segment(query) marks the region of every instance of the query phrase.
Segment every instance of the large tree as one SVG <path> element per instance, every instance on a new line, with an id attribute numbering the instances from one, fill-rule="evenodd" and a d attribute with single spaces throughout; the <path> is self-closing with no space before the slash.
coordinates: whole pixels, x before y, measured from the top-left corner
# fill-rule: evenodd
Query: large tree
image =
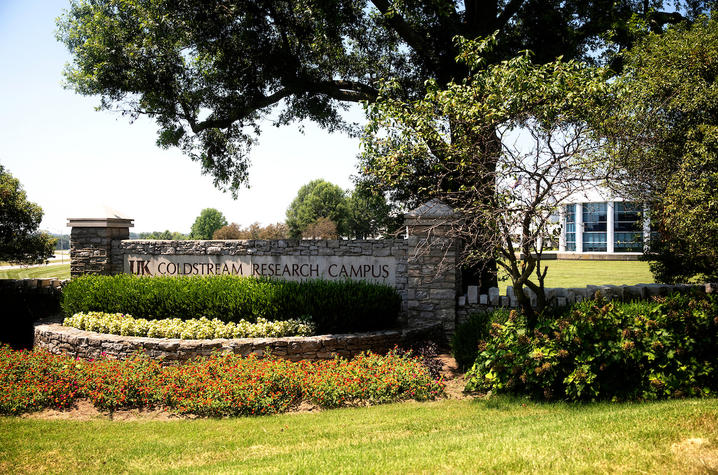
<path id="1" fill-rule="evenodd" d="M 340 235 L 346 235 L 347 213 L 346 193 L 338 186 L 322 179 L 318 179 L 310 182 L 300 188 L 297 195 L 288 208 L 286 214 L 287 218 L 286 223 L 289 229 L 290 236 L 294 238 L 300 238 L 308 227 L 321 218 L 326 218 L 332 221 L 336 227 L 336 232 Z"/>
<path id="2" fill-rule="evenodd" d="M 212 208 L 207 208 L 202 210 L 200 214 L 196 219 L 191 228 L 190 239 L 211 240 L 215 232 L 221 228 L 227 225 L 227 221 L 224 215 L 216 209 Z"/>
<path id="3" fill-rule="evenodd" d="M 19 181 L 15 178 L 0 164 L 0 261 L 7 261 L 25 264 L 32 264 L 46 262 L 54 253 L 54 248 L 56 240 L 46 233 L 37 231 L 42 219 L 43 212 L 40 206 L 27 200 L 27 195 Z"/>
<path id="4" fill-rule="evenodd" d="M 658 281 L 674 282 L 686 280 L 699 273 L 710 279 L 718 279 L 718 20 L 702 18 L 692 26 L 682 25 L 659 35 L 651 33 L 624 55 L 625 72 L 616 84 L 618 93 L 615 102 L 610 103 L 611 117 L 603 131 L 613 159 L 620 167 L 621 174 L 615 182 L 627 196 L 641 199 L 650 204 L 652 222 L 656 233 L 649 256 L 654 261 L 651 266 Z"/>
<path id="5" fill-rule="evenodd" d="M 438 230 L 428 229 L 429 238 L 460 240 L 465 244 L 461 250 L 461 262 L 469 265 L 495 260 L 511 279 L 515 295 L 524 310 L 530 328 L 536 323 L 535 306 L 540 312 L 547 304 L 544 291 L 546 267 L 542 266 L 543 240 L 554 231 L 550 218 L 562 200 L 582 190 L 608 174 L 599 141 L 594 138 L 590 125 L 602 119 L 602 103 L 610 88 L 606 80 L 606 71 L 573 61 L 554 61 L 541 66 L 532 62 L 528 53 L 499 64 L 482 67 L 483 59 L 492 46 L 490 40 L 464 42 L 460 58 L 473 70 L 468 79 L 442 88 L 432 81 L 427 82 L 427 94 L 419 100 L 405 101 L 382 95 L 372 106 L 364 144 L 365 172 L 381 186 L 393 187 L 414 179 L 416 163 L 433 163 L 436 181 L 427 182 L 423 191 L 449 205 L 456 212 Z M 452 138 L 449 129 L 452 125 L 487 134 L 497 142 L 499 150 L 477 147 L 472 135 Z M 490 160 L 495 160 L 496 167 L 482 166 Z M 464 181 L 457 187 L 457 176 Z M 377 129 L 383 130 L 382 134 L 373 133 Z"/>
<path id="6" fill-rule="evenodd" d="M 426 79 L 434 79 L 441 86 L 468 76 L 468 67 L 456 61 L 459 50 L 454 38 L 459 35 L 471 40 L 497 33 L 497 43 L 486 60 L 490 64 L 515 56 L 520 50 L 532 50 L 539 64 L 559 57 L 595 60 L 598 47 L 614 49 L 631 43 L 628 26 L 639 16 L 655 31 L 705 10 L 706 1 L 672 1 L 674 12 L 665 12 L 662 0 L 568 0 L 441 1 L 333 0 L 225 0 L 210 3 L 192 0 L 71 0 L 70 7 L 58 20 L 58 37 L 69 49 L 73 57 L 65 72 L 69 86 L 82 95 L 100 95 L 102 109 L 118 109 L 132 117 L 143 115 L 153 118 L 159 126 L 159 145 L 178 146 L 203 165 L 204 171 L 214 176 L 216 185 L 235 190 L 247 180 L 247 152 L 258 134 L 260 122 L 271 114 L 277 125 L 308 118 L 331 130 L 344 127 L 340 113 L 343 103 L 376 100 L 380 79 L 394 78 L 402 85 L 401 94 L 422 96 Z"/>
<path id="7" fill-rule="evenodd" d="M 340 113 L 346 103 L 376 100 L 381 80 L 394 79 L 399 86 L 393 92 L 405 99 L 422 97 L 426 79 L 435 80 L 440 87 L 467 77 L 469 68 L 455 60 L 460 49 L 453 39 L 460 35 L 470 40 L 496 34 L 496 46 L 486 58 L 486 64 L 494 64 L 516 55 L 520 50 L 532 49 L 539 64 L 560 56 L 595 60 L 597 50 L 610 51 L 631 43 L 630 26 L 638 15 L 654 30 L 696 14 L 709 2 L 677 0 L 678 11 L 665 12 L 663 0 L 507 0 L 405 1 L 371 0 L 226 0 L 209 3 L 194 0 L 73 0 L 68 11 L 59 20 L 59 38 L 70 50 L 73 60 L 65 72 L 69 85 L 81 94 L 101 96 L 100 108 L 118 109 L 132 117 L 147 115 L 159 124 L 159 146 L 178 146 L 214 177 L 215 185 L 235 192 L 247 179 L 249 149 L 258 136 L 261 121 L 269 117 L 278 125 L 307 118 L 330 130 L 346 128 Z M 425 199 L 422 185 L 433 180 L 434 165 L 417 163 L 417 184 L 391 190 L 392 198 L 410 207 Z M 476 146 L 499 154 L 496 138 L 483 131 L 475 136 Z M 473 135 L 459 126 L 450 130 L 451 137 Z M 496 165 L 489 152 L 487 169 Z M 460 186 L 461 176 L 456 179 L 446 186 Z"/>

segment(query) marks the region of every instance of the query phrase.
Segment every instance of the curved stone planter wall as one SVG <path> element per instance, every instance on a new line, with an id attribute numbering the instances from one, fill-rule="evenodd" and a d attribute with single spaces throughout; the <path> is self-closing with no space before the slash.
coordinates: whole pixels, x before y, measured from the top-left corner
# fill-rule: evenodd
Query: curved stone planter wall
<path id="1" fill-rule="evenodd" d="M 384 352 L 398 345 L 408 345 L 419 340 L 436 338 L 442 331 L 441 324 L 433 324 L 400 330 L 392 330 L 352 334 L 341 334 L 306 337 L 188 340 L 122 336 L 85 331 L 56 324 L 44 324 L 35 326 L 35 338 L 34 347 L 85 359 L 97 359 L 104 355 L 110 358 L 125 359 L 140 351 L 153 358 L 169 362 L 185 361 L 197 356 L 207 356 L 216 351 L 232 352 L 239 355 L 264 354 L 268 349 L 273 355 L 295 361 L 305 359 L 309 360 L 330 359 L 337 355 L 344 357 L 351 357 L 365 351 Z"/>

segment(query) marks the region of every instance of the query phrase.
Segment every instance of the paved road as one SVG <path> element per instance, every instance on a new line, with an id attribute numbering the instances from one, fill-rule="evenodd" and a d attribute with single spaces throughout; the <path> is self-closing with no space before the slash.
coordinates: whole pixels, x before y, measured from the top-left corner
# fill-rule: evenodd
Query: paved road
<path id="1" fill-rule="evenodd" d="M 57 255 L 50 259 L 49 260 L 49 264 L 24 265 L 16 265 L 0 266 L 0 270 L 8 270 L 22 268 L 26 268 L 39 267 L 49 265 L 53 265 L 68 264 L 70 263 L 70 259 L 68 255 L 62 256 L 57 256 Z"/>

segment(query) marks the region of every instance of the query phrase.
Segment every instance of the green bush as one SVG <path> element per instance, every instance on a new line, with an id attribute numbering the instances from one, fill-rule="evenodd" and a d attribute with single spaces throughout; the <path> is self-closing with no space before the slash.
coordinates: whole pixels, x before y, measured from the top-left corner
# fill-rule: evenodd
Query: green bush
<path id="1" fill-rule="evenodd" d="M 62 309 L 65 317 L 80 312 L 98 311 L 109 313 L 126 313 L 149 320 L 171 318 L 190 319 L 202 316 L 227 322 L 256 322 L 259 317 L 273 321 L 302 318 L 312 321 L 318 333 L 365 331 L 394 327 L 400 309 L 401 299 L 395 289 L 384 285 L 353 281 L 312 280 L 301 282 L 284 281 L 261 278 L 228 276 L 144 277 L 123 274 L 114 276 L 81 276 L 72 281 L 63 288 Z"/>
<path id="2" fill-rule="evenodd" d="M 494 312 L 481 312 L 470 314 L 466 321 L 457 326 L 456 330 L 452 338 L 451 345 L 452 354 L 462 370 L 469 368 L 475 361 L 479 353 L 478 346 L 480 342 L 488 338 L 491 323 L 495 321 L 500 322 L 505 322 L 508 318 L 509 312 L 503 308 Z"/>
<path id="3" fill-rule="evenodd" d="M 540 320 L 536 330 L 530 335 L 514 312 L 505 324 L 493 323 L 487 340 L 480 344 L 480 353 L 473 367 L 467 374 L 467 390 L 517 393 L 543 399 L 586 400 L 610 399 L 619 400 L 637 400 L 708 395 L 718 390 L 718 381 L 716 377 L 718 348 L 718 295 L 685 295 L 675 294 L 648 302 L 624 303 L 610 303 L 591 301 L 579 303 L 557 318 Z"/>

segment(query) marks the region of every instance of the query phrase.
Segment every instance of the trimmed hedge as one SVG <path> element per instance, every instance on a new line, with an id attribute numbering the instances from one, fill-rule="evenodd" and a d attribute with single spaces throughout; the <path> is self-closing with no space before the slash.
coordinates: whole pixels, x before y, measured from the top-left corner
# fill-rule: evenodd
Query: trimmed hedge
<path id="1" fill-rule="evenodd" d="M 676 294 L 666 297 L 654 297 L 653 301 L 622 303 L 587 301 L 576 304 L 563 315 L 540 320 L 535 331 L 528 332 L 521 316 L 513 310 L 506 324 L 492 323 L 488 340 L 481 343 L 475 364 L 467 374 L 467 390 L 503 392 L 529 395 L 537 399 L 582 400 L 640 400 L 713 395 L 718 389 L 718 294 L 687 295 Z"/>
<path id="2" fill-rule="evenodd" d="M 395 326 L 401 305 L 401 298 L 395 289 L 388 286 L 355 281 L 337 281 L 313 280 L 298 282 L 249 277 L 226 276 L 144 277 L 123 274 L 114 276 L 81 276 L 71 281 L 63 288 L 62 311 L 66 317 L 81 312 L 97 311 L 109 313 L 125 313 L 148 320 L 171 318 L 189 319 L 204 316 L 210 319 L 216 318 L 224 322 L 255 321 L 260 317 L 272 321 L 292 319 L 309 320 L 315 324 L 317 333 L 348 332 L 379 330 Z"/>

